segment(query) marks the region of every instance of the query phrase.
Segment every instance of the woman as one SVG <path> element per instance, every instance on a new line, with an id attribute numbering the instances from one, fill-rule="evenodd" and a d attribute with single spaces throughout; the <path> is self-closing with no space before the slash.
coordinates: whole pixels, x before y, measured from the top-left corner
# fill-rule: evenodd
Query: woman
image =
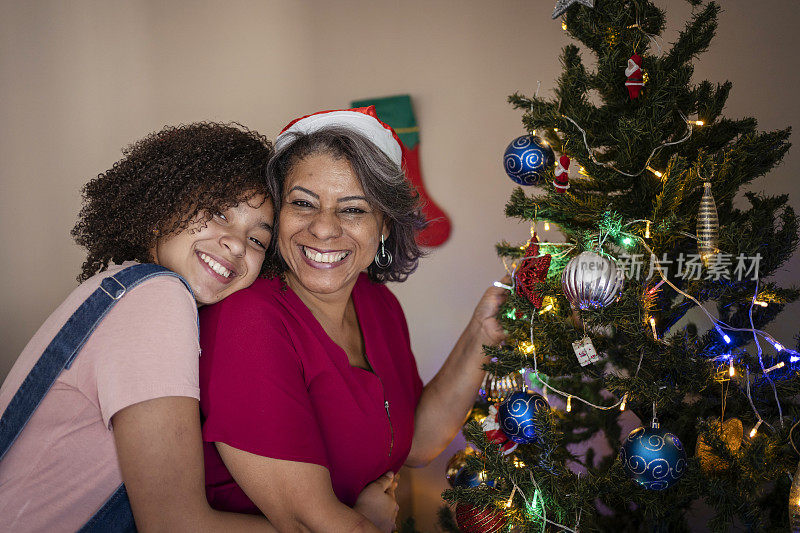
<path id="1" fill-rule="evenodd" d="M 413 237 L 423 225 L 417 197 L 401 170 L 402 146 L 391 128 L 377 120 L 373 108 L 317 113 L 292 122 L 276 140 L 277 152 L 270 164 L 270 174 L 280 199 L 277 247 L 284 269 L 283 280 L 262 280 L 201 314 L 201 407 L 205 420 L 207 494 L 213 508 L 264 513 L 279 531 L 375 531 L 350 508 L 361 488 L 387 470 L 396 473 L 403 464 L 421 467 L 441 452 L 460 428 L 482 378 L 483 346 L 500 342 L 505 335 L 494 317 L 504 296 L 501 289 L 488 290 L 442 368 L 424 388 L 417 372 L 402 308 L 382 282 L 404 280 L 414 271 L 421 253 Z M 377 525 L 386 532 L 394 526 L 390 520 Z"/>
<path id="2" fill-rule="evenodd" d="M 71 235 L 89 252 L 78 280 L 82 282 L 50 316 L 27 345 L 0 389 L 0 433 L 7 432 L 10 422 L 29 401 L 28 389 L 18 390 L 35 363 L 56 344 L 50 341 L 88 310 L 76 311 L 86 299 L 101 291 L 118 300 L 82 346 L 76 342 L 77 355 L 59 375 L 0 462 L 0 531 L 76 531 L 93 518 L 89 530 L 119 531 L 131 528 L 130 507 L 139 529 L 173 531 L 272 530 L 266 519 L 213 511 L 205 501 L 199 411 L 197 306 L 215 303 L 245 287 L 271 268 L 264 258 L 272 237 L 273 205 L 263 176 L 273 148 L 264 137 L 237 125 L 202 123 L 163 129 L 128 147 L 122 160 L 84 186 L 84 205 Z M 121 277 L 144 269 L 159 275 L 166 271 L 139 263 L 156 263 L 181 276 L 157 275 L 128 291 L 118 290 Z M 105 515 L 95 514 L 100 509 L 112 509 L 106 524 Z"/>

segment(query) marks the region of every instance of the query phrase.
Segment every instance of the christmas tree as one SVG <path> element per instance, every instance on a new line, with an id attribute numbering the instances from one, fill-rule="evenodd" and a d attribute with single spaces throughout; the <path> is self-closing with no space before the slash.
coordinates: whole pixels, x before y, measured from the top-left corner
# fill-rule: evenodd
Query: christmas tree
<path id="1" fill-rule="evenodd" d="M 564 242 L 548 242 L 533 233 L 529 243 L 500 243 L 497 248 L 513 279 L 500 319 L 509 336 L 504 346 L 487 348 L 489 376 L 463 432 L 473 447 L 450 460 L 445 501 L 455 505 L 455 516 L 443 507 L 439 524 L 448 531 L 689 531 L 688 511 L 700 501 L 708 506 L 708 527 L 717 532 L 742 527 L 755 531 L 786 530 L 800 501 L 792 480 L 800 458 L 790 437 L 800 417 L 800 355 L 769 334 L 768 325 L 800 292 L 768 281 L 798 245 L 798 220 L 786 197 L 738 192 L 777 165 L 788 150 L 789 129 L 760 133 L 754 118 L 730 119 L 721 115 L 732 84 L 692 81 L 693 60 L 708 48 L 717 29 L 718 3 L 690 0 L 694 13 L 675 42 L 666 48 L 659 38 L 666 26 L 665 13 L 646 0 L 559 0 L 554 18 L 563 12 L 562 27 L 595 58 L 588 68 L 577 45 L 566 45 L 560 58 L 564 69 L 551 98 L 515 94 L 509 98 L 530 135 L 513 141 L 506 154 L 506 170 L 515 181 L 536 188 L 515 189 L 505 209 L 508 217 L 558 226 Z M 634 413 L 643 427 L 623 434 L 619 421 Z"/>

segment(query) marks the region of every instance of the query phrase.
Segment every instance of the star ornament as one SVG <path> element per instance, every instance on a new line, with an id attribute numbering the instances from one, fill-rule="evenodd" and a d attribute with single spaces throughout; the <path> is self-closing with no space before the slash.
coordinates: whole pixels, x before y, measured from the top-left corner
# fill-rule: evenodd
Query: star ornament
<path id="1" fill-rule="evenodd" d="M 537 309 L 541 307 L 543 298 L 541 290 L 537 285 L 545 281 L 551 262 L 551 255 L 548 254 L 540 256 L 537 236 L 534 234 L 529 243 L 519 268 L 515 274 L 515 285 L 517 292 L 526 298 Z"/>
<path id="2" fill-rule="evenodd" d="M 580 4 L 590 8 L 594 8 L 594 0 L 557 0 L 552 17 L 552 19 L 556 19 L 564 13 L 574 4 Z"/>

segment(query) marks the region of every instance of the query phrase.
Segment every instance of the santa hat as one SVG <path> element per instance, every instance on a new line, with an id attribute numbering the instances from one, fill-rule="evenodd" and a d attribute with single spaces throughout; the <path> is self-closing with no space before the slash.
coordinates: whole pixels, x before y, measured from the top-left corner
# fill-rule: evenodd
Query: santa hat
<path id="1" fill-rule="evenodd" d="M 402 144 L 397 134 L 390 126 L 379 120 L 374 106 L 341 110 L 332 110 L 319 112 L 299 118 L 289 123 L 276 138 L 274 145 L 275 149 L 280 150 L 292 142 L 295 133 L 309 134 L 329 126 L 346 128 L 360 134 L 368 139 L 398 166 L 402 166 L 403 156 Z"/>

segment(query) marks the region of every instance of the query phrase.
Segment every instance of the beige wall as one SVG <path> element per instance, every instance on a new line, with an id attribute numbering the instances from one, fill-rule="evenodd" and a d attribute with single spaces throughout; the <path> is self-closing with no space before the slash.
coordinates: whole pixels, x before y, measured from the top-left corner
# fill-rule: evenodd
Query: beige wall
<path id="1" fill-rule="evenodd" d="M 455 226 L 449 243 L 433 252 L 407 284 L 393 287 L 407 311 L 421 374 L 426 381 L 435 373 L 483 290 L 503 270 L 492 249 L 498 239 L 524 239 L 528 227 L 502 217 L 503 206 L 513 186 L 501 170 L 501 154 L 508 141 L 522 132 L 518 114 L 504 102 L 512 91 L 534 92 L 538 79 L 547 95 L 560 72 L 558 52 L 568 41 L 557 22 L 550 21 L 553 0 L 385 1 L 364 0 L 318 1 L 134 1 L 0 2 L 0 259 L 5 270 L 0 282 L 0 379 L 5 374 L 31 334 L 72 287 L 83 255 L 68 237 L 79 207 L 79 186 L 118 159 L 122 146 L 165 124 L 207 119 L 240 121 L 272 137 L 289 118 L 316 110 L 346 106 L 351 99 L 400 93 L 412 94 L 421 131 L 421 156 L 424 179 L 433 197 L 450 215 Z M 798 124 L 798 14 L 795 2 L 782 0 L 727 0 L 715 46 L 698 64 L 696 76 L 735 82 L 727 110 L 729 116 L 755 115 L 764 129 Z M 405 476 L 413 479 L 413 512 L 423 530 L 432 531 L 444 479 L 444 464 L 460 444 L 460 438 L 433 465 Z M 800 208 L 797 181 L 800 158 L 791 152 L 783 165 L 752 189 L 792 194 L 794 208 Z M 663 0 L 672 22 L 666 42 L 674 40 L 677 23 L 690 12 L 684 0 Z M 769 328 L 788 343 L 797 331 L 796 322 L 786 313 Z M 797 279 L 800 269 L 796 258 L 779 277 L 785 283 Z"/>

